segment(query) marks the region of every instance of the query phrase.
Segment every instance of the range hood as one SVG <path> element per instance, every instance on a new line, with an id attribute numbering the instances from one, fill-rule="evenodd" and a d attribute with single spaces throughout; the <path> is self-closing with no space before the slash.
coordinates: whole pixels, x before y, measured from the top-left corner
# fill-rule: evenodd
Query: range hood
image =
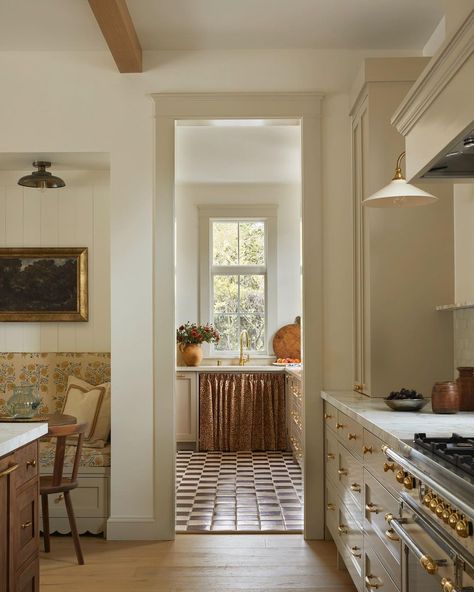
<path id="1" fill-rule="evenodd" d="M 454 143 L 439 160 L 424 173 L 423 178 L 438 178 L 455 179 L 474 178 L 474 127 L 469 133 L 465 134 L 461 140 Z"/>

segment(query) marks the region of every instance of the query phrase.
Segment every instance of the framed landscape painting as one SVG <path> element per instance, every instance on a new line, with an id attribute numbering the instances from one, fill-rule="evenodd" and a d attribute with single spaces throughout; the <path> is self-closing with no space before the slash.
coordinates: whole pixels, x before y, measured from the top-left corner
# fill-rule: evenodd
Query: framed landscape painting
<path id="1" fill-rule="evenodd" d="M 88 321 L 88 248 L 0 248 L 0 321 Z"/>

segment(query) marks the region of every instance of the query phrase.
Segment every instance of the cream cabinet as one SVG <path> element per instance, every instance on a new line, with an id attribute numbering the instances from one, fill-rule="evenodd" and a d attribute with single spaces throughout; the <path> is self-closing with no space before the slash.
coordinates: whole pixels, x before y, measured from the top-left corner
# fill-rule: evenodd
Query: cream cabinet
<path id="1" fill-rule="evenodd" d="M 175 405 L 175 420 L 176 442 L 197 442 L 198 426 L 197 410 L 198 406 L 197 402 L 198 394 L 198 372 L 179 372 L 176 374 Z"/>
<path id="2" fill-rule="evenodd" d="M 380 450 L 385 443 L 365 429 L 356 421 L 325 401 L 325 519 L 327 532 L 334 540 L 340 557 L 343 561 L 358 591 L 380 587 L 394 592 L 401 589 L 401 550 L 400 543 L 385 521 L 385 513 L 398 513 L 398 502 L 394 496 L 400 486 L 396 478 L 397 466 L 389 464 Z"/>
<path id="3" fill-rule="evenodd" d="M 434 313 L 437 304 L 453 301 L 454 270 L 452 185 L 421 183 L 422 188 L 440 197 L 439 202 L 431 206 L 412 208 L 365 208 L 362 200 L 389 183 L 393 176 L 397 157 L 404 149 L 404 139 L 390 123 L 391 116 L 426 64 L 426 58 L 374 58 L 366 60 L 352 92 L 352 163 L 354 302 L 354 389 L 373 396 L 383 396 L 403 386 L 429 394 L 433 381 L 433 367 L 442 376 L 452 376 L 453 333 L 451 320 Z"/>
<path id="4" fill-rule="evenodd" d="M 291 375 L 287 375 L 286 380 L 287 421 L 287 428 L 289 445 L 297 462 L 302 466 L 304 457 L 304 430 L 303 411 L 304 407 L 303 398 L 303 389 L 301 377 Z"/>

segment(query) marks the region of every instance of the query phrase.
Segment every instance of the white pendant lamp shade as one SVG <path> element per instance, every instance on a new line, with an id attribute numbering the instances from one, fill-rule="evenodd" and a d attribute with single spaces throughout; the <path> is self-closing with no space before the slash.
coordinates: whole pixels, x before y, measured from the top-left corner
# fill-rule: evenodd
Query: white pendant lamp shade
<path id="1" fill-rule="evenodd" d="M 436 202 L 438 198 L 414 186 L 406 181 L 401 172 L 401 161 L 405 155 L 404 151 L 398 159 L 394 178 L 389 184 L 367 198 L 363 201 L 363 205 L 367 207 L 390 208 L 401 208 L 414 207 L 432 204 Z"/>

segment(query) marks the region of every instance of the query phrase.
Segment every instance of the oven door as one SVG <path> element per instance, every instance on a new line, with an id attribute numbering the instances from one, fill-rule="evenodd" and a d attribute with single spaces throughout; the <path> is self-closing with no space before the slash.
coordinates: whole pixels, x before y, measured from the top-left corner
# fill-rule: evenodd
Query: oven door
<path id="1" fill-rule="evenodd" d="M 401 519 L 388 514 L 386 518 L 391 530 L 400 538 L 402 544 L 402 592 L 432 592 L 436 591 L 455 592 L 463 589 L 463 568 L 460 569 L 459 553 L 446 541 L 446 535 L 436 529 L 416 508 L 404 503 L 402 504 Z M 464 585 L 470 585 L 466 582 L 471 579 L 466 577 Z"/>

